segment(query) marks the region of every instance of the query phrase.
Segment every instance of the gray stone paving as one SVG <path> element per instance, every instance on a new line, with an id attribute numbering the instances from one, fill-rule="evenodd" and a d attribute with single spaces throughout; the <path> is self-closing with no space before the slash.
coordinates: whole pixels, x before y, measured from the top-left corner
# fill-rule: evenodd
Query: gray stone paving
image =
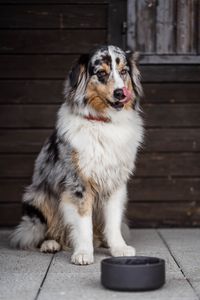
<path id="1" fill-rule="evenodd" d="M 167 278 L 165 286 L 159 290 L 148 292 L 116 292 L 107 290 L 102 287 L 100 283 L 100 261 L 109 255 L 107 249 L 98 249 L 95 254 L 95 264 L 88 266 L 77 266 L 70 264 L 70 252 L 60 252 L 54 255 L 48 254 L 43 254 L 36 251 L 24 251 L 14 250 L 9 247 L 8 238 L 10 231 L 4 230 L 0 230 L 0 300 L 58 300 L 62 299 L 73 300 L 79 299 L 92 300 L 110 300 L 108 299 L 124 300 L 128 299 L 135 300 L 146 300 L 150 299 L 159 300 L 191 300 L 200 299 L 200 229 L 139 229 L 131 231 L 130 244 L 135 246 L 138 255 L 145 255 L 163 257 L 166 261 L 166 274 Z"/>

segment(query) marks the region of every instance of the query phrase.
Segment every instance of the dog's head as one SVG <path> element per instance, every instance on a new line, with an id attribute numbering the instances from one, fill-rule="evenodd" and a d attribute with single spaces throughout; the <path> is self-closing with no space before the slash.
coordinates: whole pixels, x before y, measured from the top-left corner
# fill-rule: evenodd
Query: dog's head
<path id="1" fill-rule="evenodd" d="M 96 113 L 105 114 L 110 109 L 115 110 L 130 109 L 134 108 L 136 101 L 142 94 L 142 89 L 140 81 L 140 74 L 137 67 L 134 54 L 128 54 L 119 48 L 114 46 L 103 46 L 93 51 L 89 54 L 85 54 L 81 56 L 70 72 L 69 77 L 67 91 L 68 91 L 67 96 L 70 100 L 69 101 L 72 106 L 82 108 L 87 107 L 89 111 L 92 111 Z"/>

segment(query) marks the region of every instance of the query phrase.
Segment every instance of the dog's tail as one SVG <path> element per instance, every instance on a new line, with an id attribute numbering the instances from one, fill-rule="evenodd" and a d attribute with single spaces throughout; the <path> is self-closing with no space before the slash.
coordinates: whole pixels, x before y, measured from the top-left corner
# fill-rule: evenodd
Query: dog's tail
<path id="1" fill-rule="evenodd" d="M 20 223 L 12 233 L 10 237 L 10 242 L 11 246 L 15 248 L 26 249 L 33 249 L 39 246 L 41 243 L 45 238 L 46 228 L 47 228 L 46 221 L 41 211 L 37 208 L 31 204 L 24 203 L 23 206 L 24 215 Z"/>

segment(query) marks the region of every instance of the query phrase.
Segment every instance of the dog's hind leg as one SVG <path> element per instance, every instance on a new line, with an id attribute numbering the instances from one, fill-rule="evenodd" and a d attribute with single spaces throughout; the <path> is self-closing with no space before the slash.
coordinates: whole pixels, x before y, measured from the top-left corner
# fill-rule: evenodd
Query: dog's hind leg
<path id="1" fill-rule="evenodd" d="M 10 238 L 10 242 L 11 246 L 15 248 L 26 249 L 32 249 L 37 248 L 44 239 L 45 237 L 46 228 L 46 224 L 42 223 L 41 220 L 36 217 L 31 217 L 27 215 L 26 215 L 24 216 L 23 216 L 21 221 L 14 231 L 11 235 Z"/>
<path id="2" fill-rule="evenodd" d="M 40 209 L 36 206 L 36 201 L 38 197 L 39 196 L 35 194 L 33 200 L 34 201 L 24 201 L 23 204 L 23 210 L 24 210 L 23 214 L 24 214 L 20 223 L 13 232 L 10 237 L 10 243 L 12 247 L 23 249 L 33 249 L 39 247 L 41 243 L 45 238 L 47 227 L 46 221 L 44 216 Z M 24 198 L 30 196 L 30 193 L 25 193 Z"/>

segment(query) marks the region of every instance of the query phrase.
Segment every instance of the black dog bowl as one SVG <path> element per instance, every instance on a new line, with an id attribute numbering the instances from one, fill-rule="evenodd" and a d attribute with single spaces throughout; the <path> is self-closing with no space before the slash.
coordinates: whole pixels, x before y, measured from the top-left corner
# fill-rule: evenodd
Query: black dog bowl
<path id="1" fill-rule="evenodd" d="M 101 282 L 104 287 L 109 289 L 123 291 L 144 291 L 157 289 L 161 287 L 165 282 L 165 261 L 162 259 L 154 257 L 138 256 L 134 256 L 132 257 L 120 257 L 110 258 L 102 260 L 101 265 Z"/>

